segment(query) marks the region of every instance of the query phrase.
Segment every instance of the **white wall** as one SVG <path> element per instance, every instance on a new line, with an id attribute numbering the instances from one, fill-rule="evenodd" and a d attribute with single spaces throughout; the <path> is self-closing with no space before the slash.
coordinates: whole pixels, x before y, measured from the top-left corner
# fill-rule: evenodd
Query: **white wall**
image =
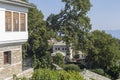
<path id="1" fill-rule="evenodd" d="M 64 53 L 66 53 L 67 50 L 65 50 L 66 46 L 67 45 L 53 45 L 53 53 L 59 51 L 60 51 Z M 74 58 L 73 57 L 72 54 L 72 49 L 73 48 L 69 47 L 70 53 L 70 59 Z M 59 47 L 60 49 L 61 50 L 58 50 Z M 62 49 L 63 47 L 64 49 L 63 51 Z M 56 49 L 57 48 L 57 51 Z M 66 55 L 67 54 L 65 54 L 65 55 Z"/>
<path id="2" fill-rule="evenodd" d="M 54 45 L 53 48 L 53 52 L 61 51 L 62 52 L 66 53 L 66 49 L 65 51 L 66 46 L 65 45 L 61 46 L 63 45 Z M 59 47 L 60 49 L 59 51 L 58 49 Z M 64 48 L 64 50 L 61 49 Z M 57 48 L 57 51 L 56 49 Z"/>
<path id="3" fill-rule="evenodd" d="M 22 32 L 5 32 L 5 11 L 7 10 L 11 11 L 22 12 L 26 14 L 26 22 L 27 20 L 27 15 L 28 9 L 23 7 L 12 5 L 8 4 L 10 5 L 6 4 L 0 3 L 0 44 L 6 43 L 21 42 L 27 41 L 28 37 L 28 31 Z M 26 26 L 28 26 L 27 23 Z"/>

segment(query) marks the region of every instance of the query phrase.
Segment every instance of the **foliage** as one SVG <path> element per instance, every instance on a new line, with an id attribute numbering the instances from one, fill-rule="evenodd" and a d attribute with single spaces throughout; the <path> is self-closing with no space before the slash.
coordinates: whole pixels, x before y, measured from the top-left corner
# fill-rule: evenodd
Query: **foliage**
<path id="1" fill-rule="evenodd" d="M 58 65 L 63 65 L 64 63 L 64 56 L 60 53 L 56 53 L 56 55 L 54 57 L 53 62 L 57 64 Z"/>
<path id="2" fill-rule="evenodd" d="M 28 1 L 26 0 L 20 0 L 26 2 Z"/>
<path id="3" fill-rule="evenodd" d="M 29 80 L 25 77 L 19 78 L 14 74 L 13 75 L 13 80 Z"/>
<path id="4" fill-rule="evenodd" d="M 81 54 L 75 54 L 74 57 L 75 59 L 79 59 L 80 55 Z"/>
<path id="5" fill-rule="evenodd" d="M 72 1 L 62 0 L 65 4 L 65 8 L 59 14 L 55 15 L 51 15 L 47 20 L 47 22 L 43 20 L 44 17 L 41 11 L 40 11 L 36 8 L 29 9 L 28 18 L 28 22 L 29 30 L 28 28 L 29 33 L 29 37 L 28 42 L 24 44 L 23 49 L 23 57 L 27 57 L 25 56 L 31 57 L 35 59 L 33 64 L 34 68 L 45 67 L 49 67 L 51 63 L 50 50 L 51 47 L 49 46 L 48 41 L 51 38 L 56 38 L 59 40 L 63 39 L 66 42 L 67 46 L 67 53 L 69 56 L 69 51 L 70 43 L 75 43 L 73 44 L 74 48 L 76 44 L 77 47 L 74 49 L 81 49 L 81 45 L 83 48 L 83 42 L 86 37 L 85 37 L 86 35 L 89 31 L 91 29 L 90 20 L 87 15 L 86 15 L 89 10 L 91 5 L 89 0 L 83 0 L 85 1 L 77 0 Z"/>
<path id="6" fill-rule="evenodd" d="M 34 69 L 43 68 L 51 68 L 51 65 L 53 61 L 51 56 L 49 55 L 47 55 L 41 59 L 37 59 L 35 55 L 34 56 L 34 60 L 33 67 Z"/>
<path id="7" fill-rule="evenodd" d="M 80 70 L 79 66 L 74 64 L 67 64 L 64 66 L 64 70 L 69 71 L 75 71 L 79 72 Z"/>
<path id="8" fill-rule="evenodd" d="M 23 57 L 27 57 L 26 56 L 34 58 L 34 65 L 33 63 L 34 68 L 49 68 L 52 62 L 52 60 L 50 54 L 50 50 L 51 48 L 48 43 L 48 40 L 52 38 L 56 38 L 58 40 L 63 40 L 66 42 L 67 48 L 67 54 L 66 60 L 70 61 L 69 60 L 69 47 L 71 46 L 70 44 L 72 43 L 72 48 L 75 50 L 80 50 L 83 52 L 87 52 L 86 62 L 88 63 L 88 67 L 91 68 L 101 68 L 106 72 L 113 76 L 117 76 L 119 73 L 119 67 L 118 62 L 120 58 L 120 54 L 119 56 L 120 50 L 120 39 L 118 44 L 118 40 L 114 38 L 112 38 L 112 36 L 107 34 L 103 31 L 99 31 L 97 30 L 90 33 L 91 27 L 90 20 L 87 14 L 91 7 L 90 0 L 62 0 L 65 4 L 65 6 L 63 10 L 58 14 L 52 14 L 48 17 L 47 22 L 43 20 L 44 17 L 41 11 L 40 12 L 37 8 L 31 9 L 29 9 L 28 17 L 29 33 L 29 37 L 28 42 L 24 44 L 23 49 Z M 58 64 L 63 63 L 58 61 L 57 59 Z"/>
<path id="9" fill-rule="evenodd" d="M 89 43 L 89 47 L 87 48 L 88 52 L 88 54 L 86 58 L 87 64 L 88 64 L 88 68 L 94 68 L 92 69 L 97 68 L 102 68 L 104 71 L 105 72 L 109 74 L 109 75 L 113 77 L 117 76 L 119 72 L 116 70 L 118 70 L 119 64 L 118 64 L 120 60 L 120 54 L 119 56 L 120 52 L 118 40 L 114 38 L 110 35 L 105 33 L 104 31 L 100 31 L 96 30 L 96 31 L 91 32 L 89 39 L 90 40 Z M 111 74 L 111 72 L 112 72 L 114 71 L 116 72 Z M 115 70 L 112 70 L 113 69 Z"/>
<path id="10" fill-rule="evenodd" d="M 103 31 L 99 31 L 97 30 L 91 33 L 91 45 L 92 43 L 91 47 L 89 47 L 88 51 L 88 55 L 86 59 L 87 59 L 88 63 L 91 63 L 91 67 L 97 68 L 101 68 L 105 70 L 108 70 L 109 68 L 114 66 L 117 65 L 117 62 L 120 58 L 119 52 L 120 53 L 119 47 L 118 40 L 114 38 L 112 38 L 112 36 L 107 34 Z"/>
<path id="11" fill-rule="evenodd" d="M 93 69 L 92 71 L 101 75 L 104 75 L 104 70 L 102 69 Z"/>
<path id="12" fill-rule="evenodd" d="M 36 62 L 32 65 L 34 65 L 34 68 L 45 67 L 49 67 L 51 64 L 50 60 L 51 61 L 50 51 L 48 50 L 50 50 L 50 46 L 48 45 L 48 41 L 53 35 L 54 37 L 54 32 L 51 31 L 53 30 L 48 30 L 48 28 L 46 28 L 46 21 L 43 20 L 44 17 L 41 11 L 40 11 L 36 8 L 31 8 L 33 9 L 29 9 L 28 17 L 28 21 L 29 29 L 28 28 L 29 33 L 29 37 L 28 42 L 24 44 L 23 49 L 23 54 L 24 52 L 23 56 L 25 57 L 28 56 L 26 57 L 31 57 L 35 59 L 34 62 Z"/>
<path id="13" fill-rule="evenodd" d="M 83 77 L 78 73 L 80 72 L 71 71 L 65 72 L 67 71 L 56 71 L 48 69 L 37 69 L 39 70 L 35 70 L 34 74 L 33 72 L 32 80 L 83 80 Z"/>
<path id="14" fill-rule="evenodd" d="M 47 32 L 45 24 L 45 21 L 42 19 L 44 18 L 42 13 L 39 11 L 37 10 L 39 9 L 30 9 L 29 12 L 28 16 L 29 20 L 28 18 L 29 22 L 28 20 L 29 28 L 29 37 L 28 42 L 30 47 L 29 52 L 31 52 L 33 56 L 33 54 L 36 54 L 38 58 L 39 57 L 40 57 L 45 55 L 48 48 L 47 39 Z"/>
<path id="15" fill-rule="evenodd" d="M 59 33 L 58 35 L 65 41 L 68 49 L 67 48 L 67 53 L 69 56 L 69 49 L 71 42 L 75 50 L 76 49 L 83 49 L 81 50 L 85 49 L 84 45 L 86 44 L 86 37 L 90 29 L 91 29 L 90 20 L 86 14 L 87 14 L 87 13 L 90 9 L 91 5 L 89 0 L 63 0 L 61 1 L 65 3 L 65 6 L 63 10 L 62 9 L 60 13 L 55 15 L 56 14 L 52 14 L 48 17 L 47 22 L 48 20 L 48 27 L 53 30 L 57 33 Z"/>
<path id="16" fill-rule="evenodd" d="M 114 80 L 119 79 L 120 77 L 120 67 L 115 66 L 115 67 L 110 68 L 107 72 L 112 78 Z"/>

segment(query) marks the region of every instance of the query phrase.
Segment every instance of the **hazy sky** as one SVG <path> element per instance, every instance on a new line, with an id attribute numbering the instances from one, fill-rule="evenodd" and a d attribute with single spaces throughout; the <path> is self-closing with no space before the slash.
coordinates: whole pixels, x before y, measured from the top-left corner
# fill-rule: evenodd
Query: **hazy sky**
<path id="1" fill-rule="evenodd" d="M 91 22 L 93 29 L 108 30 L 113 30 L 120 29 L 120 0 L 91 0 L 91 2 L 92 6 L 90 12 L 89 10 L 88 16 L 90 17 L 91 21 Z M 55 13 L 54 14 L 61 12 L 59 11 L 64 8 L 64 4 L 60 1 L 62 0 L 29 0 L 29 2 L 31 2 L 35 4 L 36 6 L 37 4 L 38 9 L 42 11 L 46 19 L 51 13 Z"/>

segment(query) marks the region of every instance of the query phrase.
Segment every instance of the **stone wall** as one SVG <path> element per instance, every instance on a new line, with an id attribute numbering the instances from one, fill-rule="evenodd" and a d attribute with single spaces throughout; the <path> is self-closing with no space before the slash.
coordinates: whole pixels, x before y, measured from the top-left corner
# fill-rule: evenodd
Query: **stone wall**
<path id="1" fill-rule="evenodd" d="M 25 77 L 29 80 L 30 77 L 31 79 L 33 72 L 33 68 L 30 68 L 26 70 L 21 73 L 17 74 L 16 73 L 16 77 L 14 77 L 14 79 L 13 78 L 13 76 L 11 77 L 6 78 L 3 80 L 10 80 L 16 80 L 16 78 L 22 78 Z M 1 79 L 0 78 L 0 80 L 1 80 Z"/>
<path id="2" fill-rule="evenodd" d="M 0 48 L 0 80 L 2 79 L 6 79 L 5 78 L 13 76 L 13 74 L 18 74 L 22 72 L 22 46 L 20 45 L 15 45 L 17 46 L 12 46 L 4 47 Z M 4 64 L 4 52 L 6 52 L 7 51 L 11 51 L 11 63 L 9 64 Z"/>
<path id="3" fill-rule="evenodd" d="M 30 68 L 17 75 L 17 77 L 25 77 L 30 78 L 32 76 L 33 72 L 33 68 Z"/>

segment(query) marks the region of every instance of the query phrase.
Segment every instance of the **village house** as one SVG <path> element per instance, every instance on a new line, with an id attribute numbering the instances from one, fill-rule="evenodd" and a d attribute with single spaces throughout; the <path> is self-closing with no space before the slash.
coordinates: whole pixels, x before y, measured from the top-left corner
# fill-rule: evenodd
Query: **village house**
<path id="1" fill-rule="evenodd" d="M 66 43 L 63 41 L 59 41 L 61 42 L 57 42 L 53 44 L 53 54 L 52 52 L 51 56 L 54 56 L 58 53 L 60 53 L 64 56 L 66 56 L 67 46 L 66 48 Z M 69 47 L 70 55 L 70 59 L 74 58 L 73 57 L 72 54 L 73 52 L 71 47 Z"/>
<path id="2" fill-rule="evenodd" d="M 64 57 L 68 54 L 66 53 L 67 51 L 66 43 L 63 41 L 58 42 L 57 40 L 53 39 L 52 39 L 48 41 L 50 45 L 50 42 L 53 46 L 52 49 L 53 53 L 52 51 L 51 56 L 55 57 L 54 56 L 58 53 L 61 53 Z M 83 54 L 81 51 L 77 51 L 77 53 L 75 53 L 72 48 L 73 47 L 69 47 L 70 57 L 71 60 L 75 59 L 73 57 L 73 56 L 78 55 L 79 55 L 78 60 L 84 60 L 85 58 L 84 52 Z"/>
<path id="3" fill-rule="evenodd" d="M 28 26 L 27 22 L 28 22 L 27 18 L 28 8 L 30 8 L 32 7 L 30 3 L 24 2 L 20 0 L 0 0 L 0 21 L 1 19 L 0 24 L 0 80 L 9 80 L 9 79 L 11 80 L 13 75 L 15 74 L 19 76 L 26 76 L 24 75 L 31 76 L 29 75 L 32 70 L 33 69 L 29 69 L 25 71 L 23 71 L 22 62 L 22 44 L 26 42 L 28 38 Z"/>

